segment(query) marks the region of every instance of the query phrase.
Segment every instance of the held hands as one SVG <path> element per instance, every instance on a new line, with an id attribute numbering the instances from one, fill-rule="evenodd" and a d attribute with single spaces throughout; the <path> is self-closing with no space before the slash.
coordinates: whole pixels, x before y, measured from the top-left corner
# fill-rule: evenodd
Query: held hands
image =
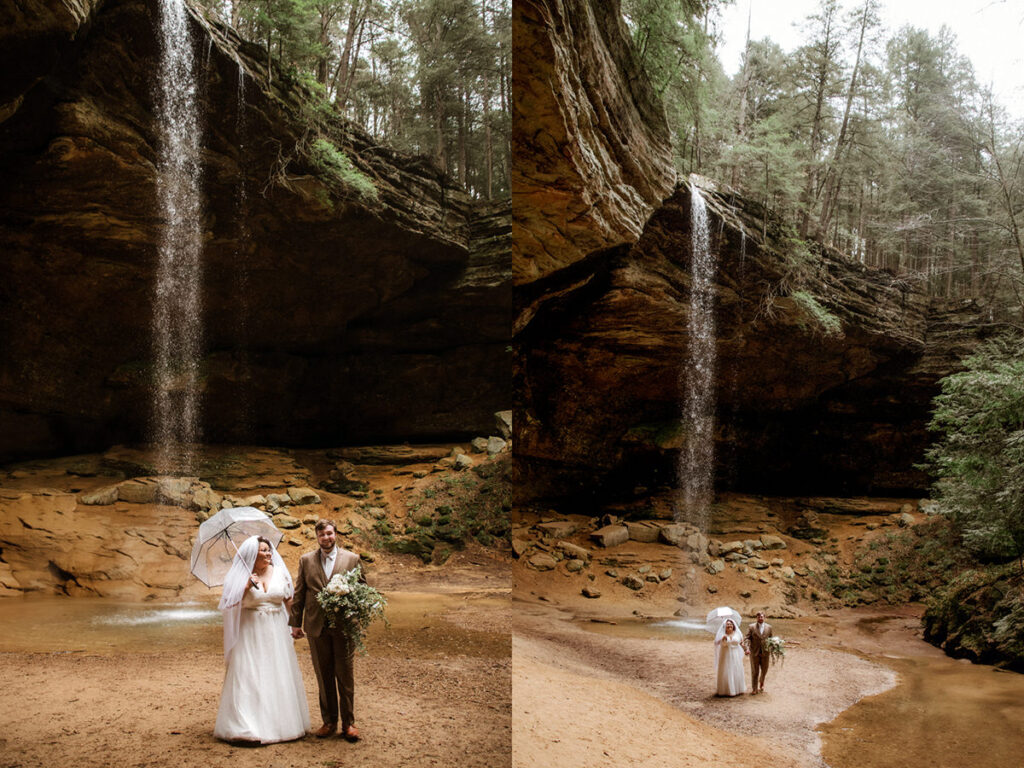
<path id="1" fill-rule="evenodd" d="M 301 627 L 291 627 L 291 635 L 293 639 L 300 639 L 304 637 L 304 633 Z"/>

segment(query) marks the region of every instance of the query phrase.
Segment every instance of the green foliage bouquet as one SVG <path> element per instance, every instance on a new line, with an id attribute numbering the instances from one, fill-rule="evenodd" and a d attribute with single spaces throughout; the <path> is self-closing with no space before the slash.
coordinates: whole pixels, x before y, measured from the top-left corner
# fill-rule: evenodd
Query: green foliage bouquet
<path id="1" fill-rule="evenodd" d="M 769 653 L 770 662 L 773 664 L 777 662 L 782 663 L 785 657 L 785 640 L 776 636 L 768 637 L 765 643 L 766 647 Z"/>
<path id="2" fill-rule="evenodd" d="M 384 612 L 387 603 L 385 598 L 379 591 L 360 580 L 361 569 L 358 565 L 355 569 L 333 576 L 326 586 L 317 593 L 317 600 L 325 615 L 329 628 L 340 627 L 349 637 L 360 653 L 366 654 L 363 638 L 370 623 L 379 618 L 387 622 Z"/>

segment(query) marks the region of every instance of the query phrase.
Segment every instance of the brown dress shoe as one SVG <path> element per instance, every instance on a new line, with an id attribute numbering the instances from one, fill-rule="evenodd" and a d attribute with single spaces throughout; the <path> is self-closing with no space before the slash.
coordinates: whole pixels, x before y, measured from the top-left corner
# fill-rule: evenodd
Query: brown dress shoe
<path id="1" fill-rule="evenodd" d="M 314 736 L 318 738 L 324 738 L 329 736 L 335 732 L 337 728 L 337 723 L 324 723 L 319 729 L 314 732 Z"/>
<path id="2" fill-rule="evenodd" d="M 359 740 L 360 736 L 357 728 L 353 725 L 348 725 L 342 729 L 341 735 L 346 741 L 355 742 Z"/>

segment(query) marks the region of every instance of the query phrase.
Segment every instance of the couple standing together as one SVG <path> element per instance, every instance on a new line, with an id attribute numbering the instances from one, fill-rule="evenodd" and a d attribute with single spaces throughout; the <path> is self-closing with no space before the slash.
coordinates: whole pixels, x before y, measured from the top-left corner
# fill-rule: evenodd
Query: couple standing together
<path id="1" fill-rule="evenodd" d="M 310 719 L 293 640 L 307 636 L 317 681 L 323 725 L 313 734 L 322 738 L 337 732 L 340 722 L 342 738 L 355 742 L 360 736 L 354 724 L 353 644 L 342 627 L 329 628 L 316 596 L 332 577 L 359 566 L 359 555 L 336 546 L 336 525 L 330 520 L 319 520 L 315 527 L 318 549 L 301 556 L 295 584 L 280 555 L 267 539 L 255 536 L 246 539 L 239 548 L 225 581 L 220 607 L 224 614 L 224 648 L 227 669 L 213 735 L 227 741 L 265 744 L 302 738 L 310 728 Z"/>
<path id="2" fill-rule="evenodd" d="M 764 684 L 770 660 L 770 652 L 766 641 L 773 636 L 772 628 L 765 620 L 765 612 L 757 612 L 755 622 L 749 627 L 745 640 L 737 624 L 731 619 L 726 620 L 716 634 L 715 643 L 715 667 L 717 684 L 716 696 L 734 696 L 742 694 L 746 691 L 742 659 L 744 655 L 750 656 L 751 664 L 753 694 L 764 693 Z"/>

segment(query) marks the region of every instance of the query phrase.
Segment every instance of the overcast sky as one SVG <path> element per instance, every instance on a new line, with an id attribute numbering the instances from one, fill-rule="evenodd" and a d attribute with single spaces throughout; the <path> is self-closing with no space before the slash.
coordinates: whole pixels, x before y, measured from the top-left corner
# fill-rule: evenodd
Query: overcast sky
<path id="1" fill-rule="evenodd" d="M 935 35 L 944 23 L 956 33 L 960 51 L 972 61 L 978 83 L 992 85 L 999 102 L 1018 118 L 1024 117 L 1024 3 L 1019 0 L 883 0 L 882 21 L 889 30 L 894 31 L 907 24 L 926 29 Z M 748 11 L 751 15 L 751 39 L 771 38 L 789 53 L 804 41 L 801 30 L 805 18 L 819 7 L 818 0 L 737 0 L 723 12 L 719 26 L 723 41 L 719 48 L 719 56 L 727 72 L 732 75 L 738 70 L 747 29 Z M 858 0 L 840 0 L 844 11 L 859 6 Z"/>

